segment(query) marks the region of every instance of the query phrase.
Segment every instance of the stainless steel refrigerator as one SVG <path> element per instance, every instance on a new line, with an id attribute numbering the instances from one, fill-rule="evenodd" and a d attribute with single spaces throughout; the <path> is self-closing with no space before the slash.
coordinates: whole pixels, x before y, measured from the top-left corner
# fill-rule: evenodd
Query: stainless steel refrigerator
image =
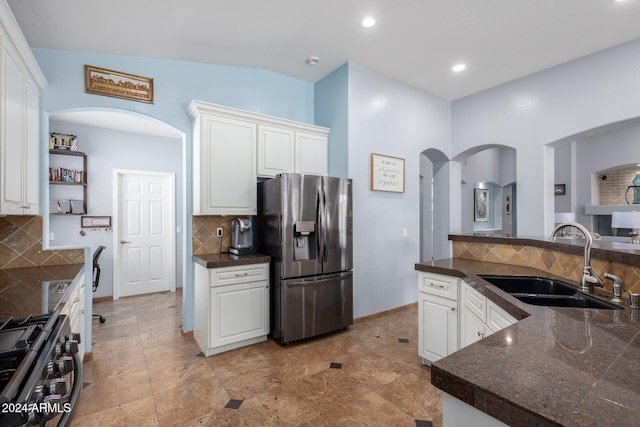
<path id="1" fill-rule="evenodd" d="M 287 173 L 258 183 L 258 214 L 256 220 L 256 247 L 258 252 L 272 256 L 270 273 L 271 305 L 271 335 L 280 345 L 345 328 L 353 323 L 352 236 L 352 184 L 350 179 Z"/>

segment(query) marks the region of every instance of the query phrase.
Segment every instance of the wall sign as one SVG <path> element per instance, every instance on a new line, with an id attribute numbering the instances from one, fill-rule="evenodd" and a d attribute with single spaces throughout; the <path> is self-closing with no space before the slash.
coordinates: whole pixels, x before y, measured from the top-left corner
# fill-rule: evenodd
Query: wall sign
<path id="1" fill-rule="evenodd" d="M 153 79 L 112 70 L 85 65 L 85 78 L 86 92 L 94 94 L 116 97 L 142 102 L 150 103 L 154 103 L 153 86 Z"/>
<path id="2" fill-rule="evenodd" d="M 405 159 L 373 153 L 371 153 L 371 190 L 394 192 L 405 192 Z"/>

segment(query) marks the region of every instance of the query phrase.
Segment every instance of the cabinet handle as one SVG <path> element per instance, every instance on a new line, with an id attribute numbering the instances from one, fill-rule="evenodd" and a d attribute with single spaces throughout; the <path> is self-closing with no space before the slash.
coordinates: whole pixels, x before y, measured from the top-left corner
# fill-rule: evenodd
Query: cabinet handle
<path id="1" fill-rule="evenodd" d="M 453 306 L 451 309 L 451 311 L 455 311 L 456 310 Z"/>
<path id="2" fill-rule="evenodd" d="M 478 333 L 478 335 L 481 339 L 484 338 L 484 333 L 481 333 L 480 331 L 476 332 Z"/>
<path id="3" fill-rule="evenodd" d="M 74 304 L 75 303 L 79 302 L 79 298 L 76 297 L 74 300 Z"/>
<path id="4" fill-rule="evenodd" d="M 442 289 L 446 288 L 445 287 L 444 285 L 440 285 L 432 283 L 430 283 L 430 286 L 435 287 Z"/>
<path id="5" fill-rule="evenodd" d="M 248 273 L 246 272 L 241 274 L 240 273 L 236 273 L 235 276 L 235 277 L 248 276 Z"/>

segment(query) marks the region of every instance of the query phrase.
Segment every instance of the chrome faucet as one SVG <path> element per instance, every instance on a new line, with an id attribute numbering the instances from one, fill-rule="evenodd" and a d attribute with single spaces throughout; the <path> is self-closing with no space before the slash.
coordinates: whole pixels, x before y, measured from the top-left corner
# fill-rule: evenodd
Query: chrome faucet
<path id="1" fill-rule="evenodd" d="M 583 234 L 585 239 L 584 256 L 584 264 L 581 282 L 581 290 L 585 292 L 592 292 L 594 287 L 595 286 L 604 287 L 604 284 L 600 278 L 596 275 L 593 272 L 590 265 L 591 257 L 591 248 L 593 241 L 592 235 L 585 227 L 578 223 L 572 222 L 565 223 L 562 223 L 555 227 L 550 237 L 550 241 L 555 241 L 556 234 L 562 229 L 566 227 L 573 227 L 579 230 Z"/>

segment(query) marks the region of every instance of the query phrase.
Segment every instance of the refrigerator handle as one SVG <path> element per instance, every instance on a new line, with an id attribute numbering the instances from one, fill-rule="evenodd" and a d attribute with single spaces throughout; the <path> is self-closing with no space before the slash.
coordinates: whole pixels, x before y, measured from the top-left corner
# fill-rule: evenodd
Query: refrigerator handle
<path id="1" fill-rule="evenodd" d="M 326 185 L 326 181 L 324 177 L 322 177 L 323 204 L 324 209 L 323 226 L 323 263 L 327 263 L 328 256 L 327 239 L 330 220 L 327 199 Z"/>
<path id="2" fill-rule="evenodd" d="M 321 191 L 320 186 L 317 190 L 316 211 L 317 232 L 316 247 L 320 263 L 324 262 L 322 258 L 323 254 L 322 248 L 323 248 L 322 240 L 323 236 L 322 237 L 324 227 L 322 219 L 323 215 L 323 207 L 322 202 Z"/>

